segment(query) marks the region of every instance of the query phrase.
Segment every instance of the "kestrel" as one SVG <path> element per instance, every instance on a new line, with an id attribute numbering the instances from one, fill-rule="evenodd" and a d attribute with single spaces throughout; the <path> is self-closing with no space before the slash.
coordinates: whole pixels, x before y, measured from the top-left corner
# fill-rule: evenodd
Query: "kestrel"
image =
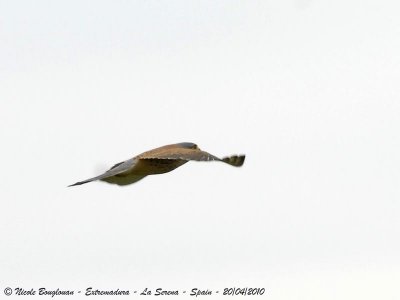
<path id="1" fill-rule="evenodd" d="M 143 153 L 137 156 L 122 162 L 116 164 L 103 174 L 83 181 L 77 182 L 69 186 L 72 186 L 84 184 L 92 181 L 99 180 L 122 186 L 137 182 L 148 175 L 161 174 L 169 172 L 181 166 L 189 161 L 218 161 L 226 163 L 232 166 L 239 167 L 243 165 L 245 159 L 245 155 L 234 155 L 227 157 L 221 159 L 211 154 L 201 150 L 199 148 L 196 144 L 185 142 L 163 146 Z"/>

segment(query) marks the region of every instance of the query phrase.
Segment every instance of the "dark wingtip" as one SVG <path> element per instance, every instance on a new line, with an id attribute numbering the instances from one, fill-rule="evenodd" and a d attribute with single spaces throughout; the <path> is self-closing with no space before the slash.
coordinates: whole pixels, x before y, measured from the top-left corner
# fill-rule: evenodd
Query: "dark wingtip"
<path id="1" fill-rule="evenodd" d="M 237 167 L 241 167 L 244 163 L 245 159 L 245 155 L 235 155 L 227 157 L 226 157 L 222 159 L 222 161 L 230 165 Z"/>

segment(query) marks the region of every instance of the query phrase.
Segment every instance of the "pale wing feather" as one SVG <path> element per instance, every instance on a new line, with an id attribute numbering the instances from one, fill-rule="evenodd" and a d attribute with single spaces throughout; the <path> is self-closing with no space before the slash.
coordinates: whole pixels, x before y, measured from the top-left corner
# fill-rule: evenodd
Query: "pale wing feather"
<path id="1" fill-rule="evenodd" d="M 238 167 L 243 165 L 245 159 L 245 155 L 236 155 L 225 157 L 221 159 L 207 152 L 201 150 L 195 149 L 188 149 L 180 148 L 178 149 L 168 150 L 151 153 L 146 153 L 138 157 L 141 159 L 165 159 L 195 161 L 220 161 L 228 164 L 234 166 Z"/>
<path id="2" fill-rule="evenodd" d="M 162 151 L 158 151 L 153 153 L 146 153 L 138 157 L 141 159 L 159 159 L 184 160 L 191 161 L 189 160 L 198 161 L 221 161 L 221 159 L 211 154 L 204 151 L 193 149 L 177 148 L 179 149 L 174 149 Z"/>

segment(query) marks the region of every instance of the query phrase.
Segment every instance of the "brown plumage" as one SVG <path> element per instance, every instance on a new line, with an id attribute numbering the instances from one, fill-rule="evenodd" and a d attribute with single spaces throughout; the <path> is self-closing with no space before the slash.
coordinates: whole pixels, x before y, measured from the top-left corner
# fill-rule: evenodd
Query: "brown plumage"
<path id="1" fill-rule="evenodd" d="M 79 185 L 93 181 L 99 180 L 118 185 L 127 185 L 139 181 L 148 175 L 161 174 L 169 172 L 181 166 L 191 160 L 196 161 L 218 161 L 226 163 L 232 166 L 239 167 L 243 165 L 245 159 L 245 155 L 236 155 L 225 157 L 221 159 L 207 152 L 200 150 L 196 144 L 192 143 L 179 143 L 164 146 L 145 152 L 137 156 L 123 162 L 116 164 L 103 174 L 89 179 L 72 184 L 71 186 Z"/>

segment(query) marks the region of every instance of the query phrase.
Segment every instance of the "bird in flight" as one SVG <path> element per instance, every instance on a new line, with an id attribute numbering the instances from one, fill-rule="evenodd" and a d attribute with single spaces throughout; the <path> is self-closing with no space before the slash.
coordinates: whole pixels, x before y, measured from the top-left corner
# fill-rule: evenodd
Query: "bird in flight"
<path id="1" fill-rule="evenodd" d="M 168 145 L 153 149 L 127 160 L 116 164 L 103 174 L 89 179 L 77 182 L 68 186 L 75 186 L 98 180 L 104 181 L 108 183 L 115 184 L 122 186 L 134 183 L 142 179 L 148 175 L 161 174 L 169 172 L 181 166 L 189 161 L 218 161 L 226 163 L 232 166 L 239 167 L 243 165 L 245 159 L 245 155 L 232 155 L 221 159 L 211 154 L 201 150 L 196 144 L 187 142 Z"/>

